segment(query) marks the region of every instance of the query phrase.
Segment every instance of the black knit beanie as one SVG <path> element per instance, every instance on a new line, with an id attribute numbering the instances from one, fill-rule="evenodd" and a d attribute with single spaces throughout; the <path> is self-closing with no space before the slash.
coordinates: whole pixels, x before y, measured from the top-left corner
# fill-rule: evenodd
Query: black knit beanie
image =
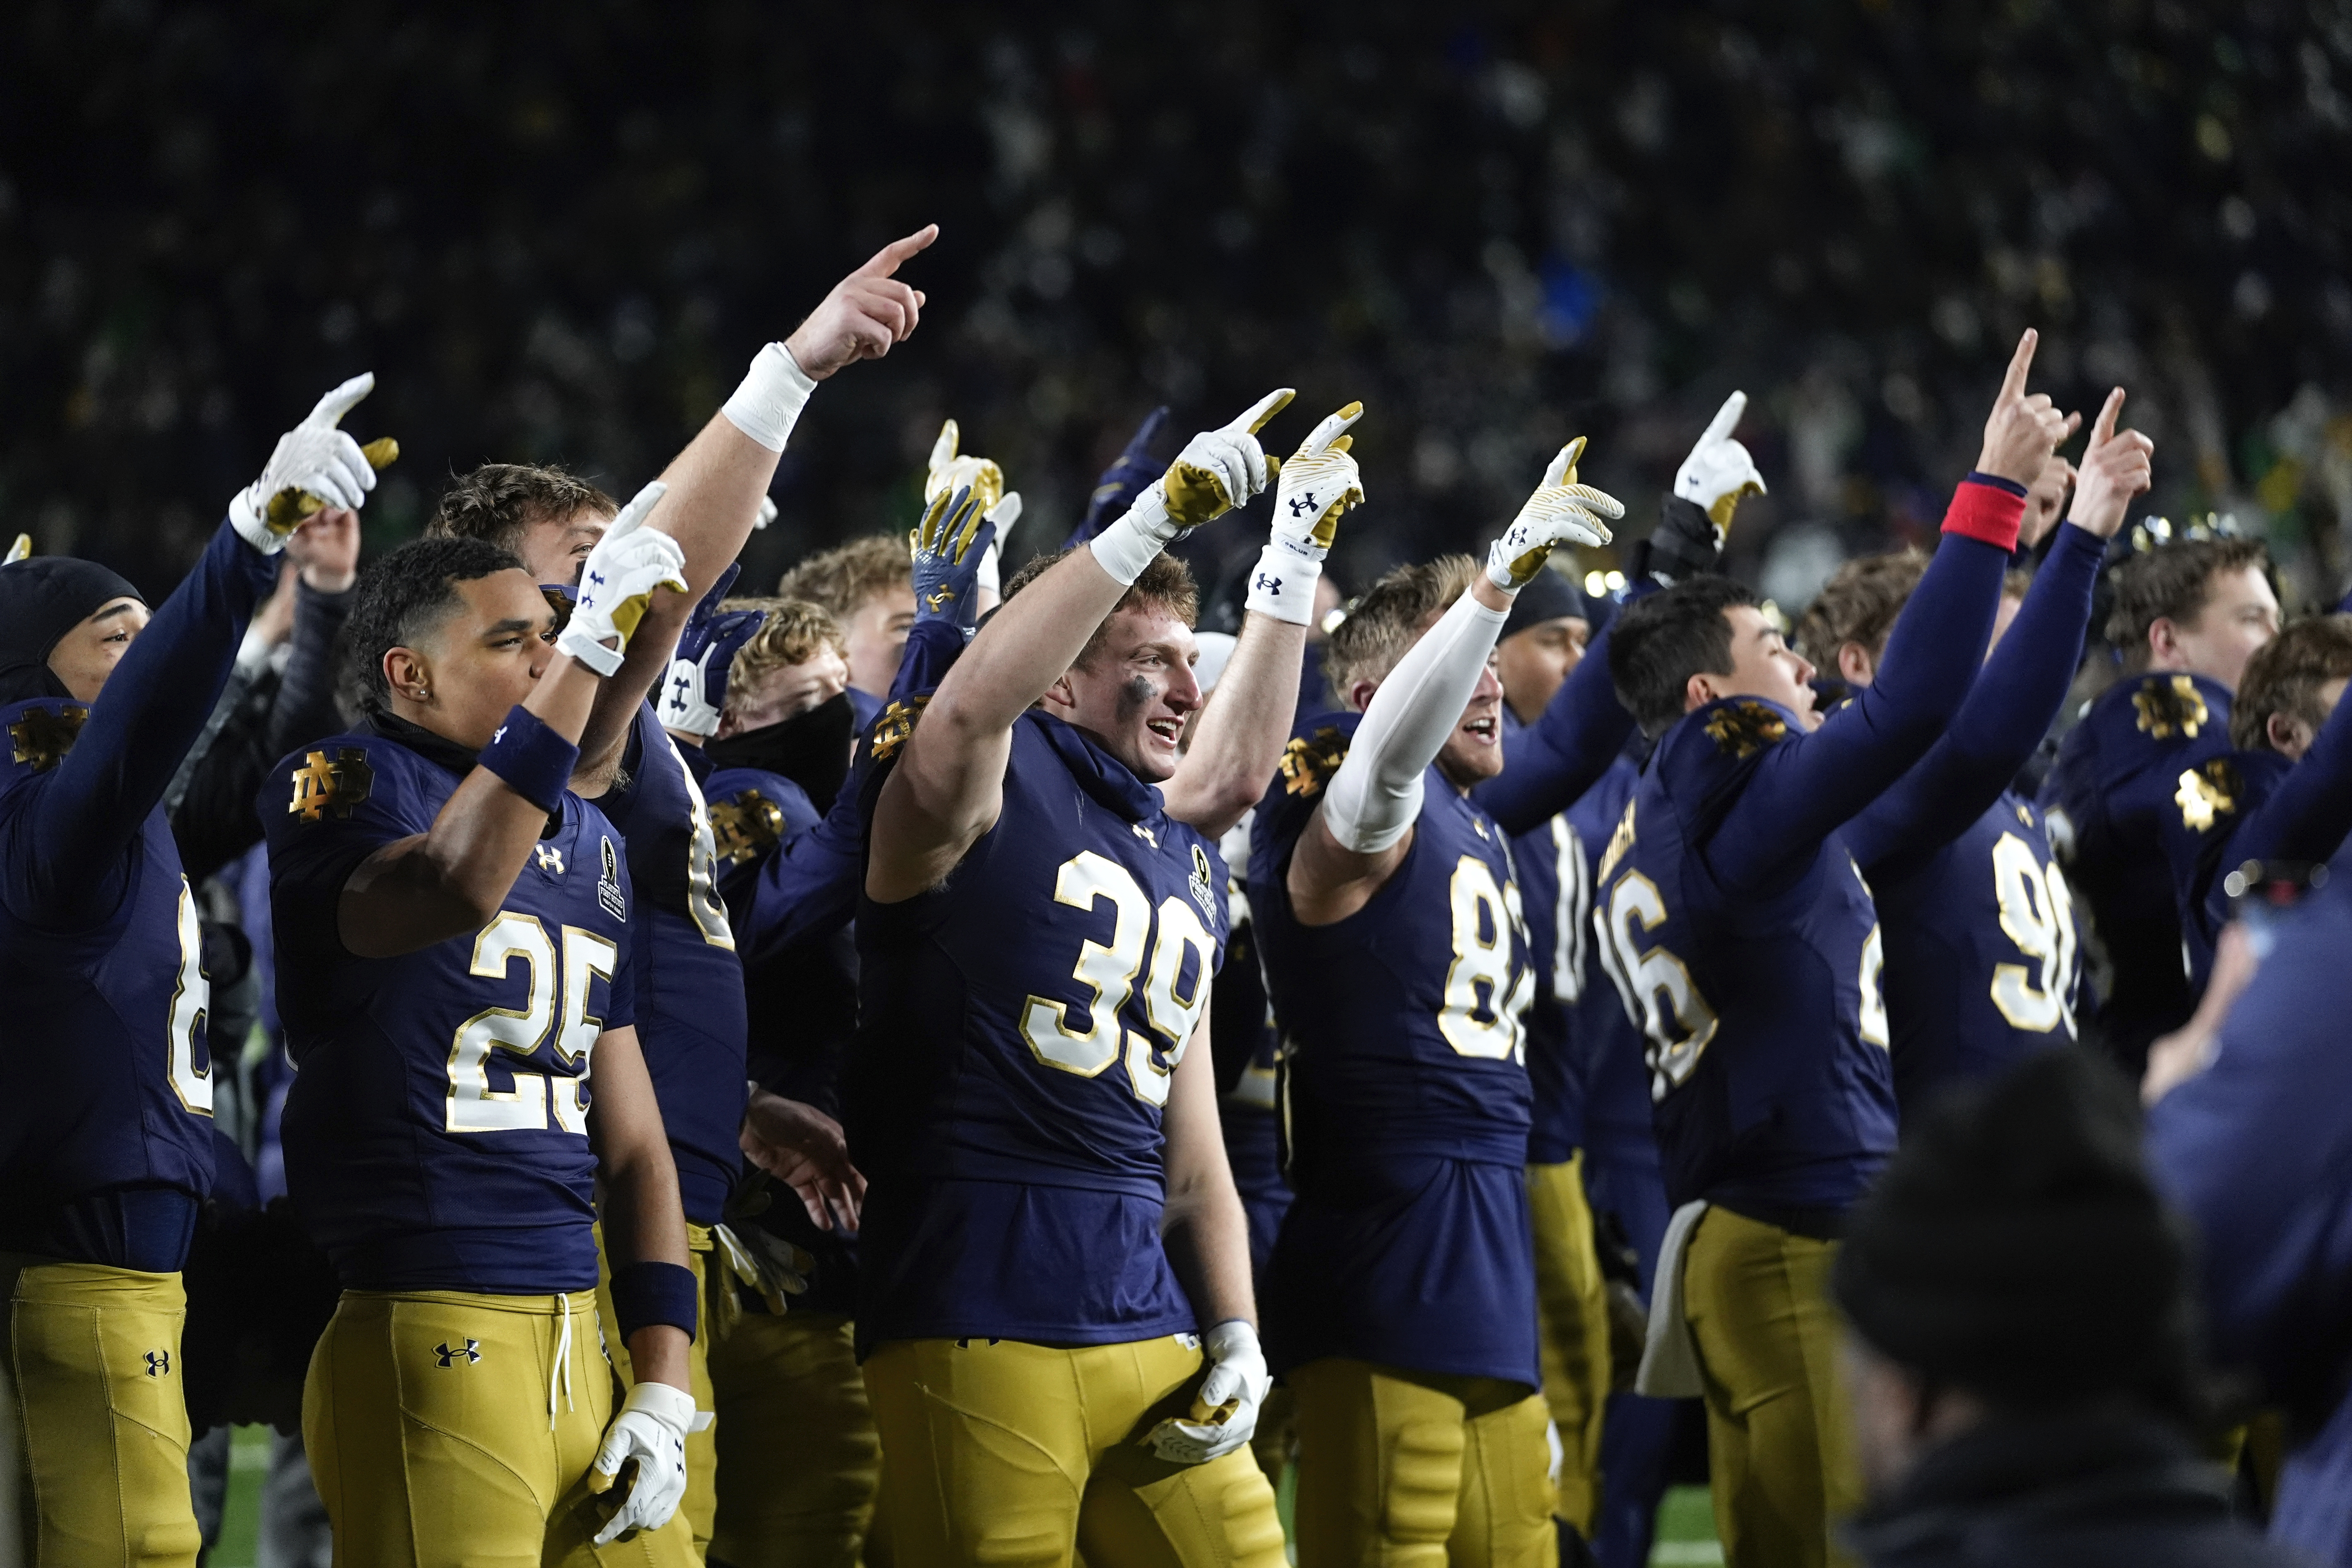
<path id="1" fill-rule="evenodd" d="M 66 634 L 112 600 L 122 597 L 144 598 L 129 581 L 99 563 L 66 556 L 43 556 L 0 565 L 0 705 L 45 697 L 63 698 L 71 695 L 47 666 L 47 658 Z"/>
<path id="2" fill-rule="evenodd" d="M 2194 1414 L 2197 1321 L 2187 1228 L 2160 1203 L 2143 1165 L 2137 1102 L 2118 1073 L 2086 1052 L 2072 1047 L 2046 1051 L 1991 1082 L 1957 1092 L 1909 1133 L 1875 1188 L 1858 1208 L 1834 1268 L 1833 1293 L 1857 1332 L 1885 1356 L 1914 1372 L 2012 1409 L 2046 1408 L 2122 1394 L 2185 1416 Z"/>

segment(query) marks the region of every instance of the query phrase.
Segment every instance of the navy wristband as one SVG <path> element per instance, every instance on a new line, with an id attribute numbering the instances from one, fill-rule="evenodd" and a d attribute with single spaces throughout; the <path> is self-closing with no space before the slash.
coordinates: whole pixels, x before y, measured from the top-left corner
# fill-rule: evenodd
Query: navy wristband
<path id="1" fill-rule="evenodd" d="M 661 1323 L 677 1327 L 691 1339 L 696 1332 L 698 1317 L 697 1289 L 694 1276 L 688 1268 L 666 1262 L 647 1261 L 627 1265 L 612 1273 L 610 1288 L 617 1326 L 625 1345 L 637 1330 Z"/>
<path id="2" fill-rule="evenodd" d="M 487 746 L 478 753 L 478 763 L 499 777 L 519 795 L 551 816 L 561 809 L 561 800 L 578 761 L 578 747 L 520 705 L 513 707 Z"/>

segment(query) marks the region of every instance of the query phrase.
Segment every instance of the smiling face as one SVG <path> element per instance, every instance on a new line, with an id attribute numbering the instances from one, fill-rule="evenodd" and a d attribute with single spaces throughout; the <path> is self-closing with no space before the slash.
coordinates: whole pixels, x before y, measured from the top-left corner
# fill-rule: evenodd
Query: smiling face
<path id="1" fill-rule="evenodd" d="M 1464 793 L 1503 771 L 1502 715 L 1505 688 L 1498 673 L 1500 651 L 1489 655 L 1459 721 L 1437 754 L 1435 763 L 1452 784 Z M 1358 713 L 1367 710 L 1381 683 L 1359 679 L 1346 696 L 1347 704 Z M 1417 626 L 1414 640 L 1426 634 L 1443 615 L 1443 611 L 1427 617 Z"/>
<path id="2" fill-rule="evenodd" d="M 457 603 L 434 622 L 412 633 L 409 643 L 391 648 L 383 658 L 395 714 L 468 748 L 486 746 L 509 710 L 526 698 L 553 655 L 554 615 L 529 571 L 509 569 L 454 584 Z"/>
<path id="3" fill-rule="evenodd" d="M 1138 606 L 1118 610 L 1104 624 L 1096 647 L 1048 689 L 1043 702 L 1047 712 L 1087 731 L 1144 783 L 1160 783 L 1175 773 L 1186 718 L 1204 701 L 1192 667 L 1199 654 L 1194 636 L 1181 619 L 1159 608 Z"/>
<path id="4" fill-rule="evenodd" d="M 1730 629 L 1731 670 L 1727 673 L 1702 672 L 1690 676 L 1685 692 L 1685 713 L 1728 696 L 1751 696 L 1768 700 L 1791 710 L 1805 731 L 1818 728 L 1823 718 L 1814 708 L 1814 694 L 1809 685 L 1814 668 L 1787 646 L 1780 634 L 1757 607 L 1735 604 L 1721 612 Z"/>
<path id="5" fill-rule="evenodd" d="M 92 703 L 125 652 L 151 618 L 147 606 L 135 598 L 124 596 L 112 599 L 65 634 L 47 656 L 48 668 L 78 702 Z"/>

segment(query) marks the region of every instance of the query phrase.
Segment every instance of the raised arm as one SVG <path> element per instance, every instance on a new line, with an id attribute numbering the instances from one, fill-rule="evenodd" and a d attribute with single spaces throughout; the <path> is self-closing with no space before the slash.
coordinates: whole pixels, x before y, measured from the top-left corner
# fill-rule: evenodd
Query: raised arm
<path id="1" fill-rule="evenodd" d="M 2305 752 L 2284 774 L 2268 798 L 2237 823 L 2223 843 L 2200 855 L 2190 876 L 2182 919 L 2198 923 L 2207 942 L 2215 942 L 2231 917 L 2228 873 L 2248 860 L 2318 863 L 2329 860 L 2352 832 L 2352 703 L 2339 700 Z"/>
<path id="2" fill-rule="evenodd" d="M 656 589 L 678 585 L 681 554 L 676 542 L 643 524 L 651 504 L 642 494 L 599 542 L 585 565 L 581 602 L 523 702 L 513 709 L 425 833 L 396 841 L 369 855 L 343 883 L 337 903 L 338 930 L 344 949 L 360 957 L 392 957 L 477 930 L 494 918 L 551 816 L 561 810 L 564 789 L 577 764 L 577 742 L 597 693 L 600 670 L 617 667 Z M 385 657 L 394 689 L 400 689 L 404 673 L 394 666 L 415 655 L 397 647 Z"/>
<path id="3" fill-rule="evenodd" d="M 2024 392 L 2037 335 L 2029 329 L 2021 341 L 1987 426 L 1977 468 L 1958 486 L 1943 524 L 1945 539 L 1893 630 L 1876 680 L 1814 731 L 1766 749 L 1748 784 L 1708 837 L 1703 852 L 1712 874 L 1727 891 L 1759 889 L 1809 858 L 1823 837 L 1863 810 L 1927 752 L 1960 705 L 1979 670 L 2023 513 L 2027 488 L 2073 426 L 2046 396 Z"/>
<path id="4" fill-rule="evenodd" d="M 1270 395 L 1225 427 L 1198 435 L 1132 508 L 1085 546 L 1066 556 L 1000 608 L 943 680 L 877 798 L 866 876 L 867 895 L 886 903 L 902 900 L 939 883 L 998 816 L 1013 723 L 1066 671 L 1136 579 L 1167 545 L 1259 492 L 1272 476 L 1255 433 L 1291 395 L 1286 389 Z M 976 531 L 976 519 L 959 519 L 943 496 L 926 518 L 925 530 L 961 539 Z"/>
<path id="5" fill-rule="evenodd" d="M 1173 777 L 1162 788 L 1169 814 L 1216 839 L 1254 807 L 1275 771 L 1296 713 L 1306 640 L 1319 577 L 1341 514 L 1362 502 L 1364 494 L 1347 431 L 1362 415 L 1362 404 L 1352 403 L 1323 420 L 1281 467 L 1271 538 L 1251 576 L 1241 636 Z"/>
<path id="6" fill-rule="evenodd" d="M 1890 862 L 1929 853 L 1960 835 L 1998 799 L 2044 738 L 2074 680 L 2093 603 L 2093 592 L 2106 543 L 2120 529 L 2129 500 L 2150 488 L 2153 443 L 2141 433 L 2114 429 L 2125 395 L 2116 388 L 2098 415 L 2079 475 L 2054 454 L 2049 465 L 2077 479 L 2073 505 L 2009 630 L 1989 658 L 1948 731 L 1901 780 L 1864 811 L 1847 829 L 1847 845 L 1867 874 Z M 2046 468 L 2037 491 L 2053 478 Z"/>
<path id="7" fill-rule="evenodd" d="M 254 608 L 277 580 L 276 555 L 305 519 L 299 508 L 279 502 L 286 491 L 355 510 L 376 481 L 371 461 L 338 423 L 373 387 L 373 376 L 362 375 L 328 393 L 299 425 L 280 438 L 261 477 L 231 500 L 227 517 L 192 573 L 173 592 L 110 675 L 78 738 L 38 798 L 14 826 L 39 853 L 9 857 L 17 882 L 8 892 L 20 916 L 43 923 L 75 924 L 104 914 L 121 895 L 122 858 L 208 722 Z"/>
<path id="8" fill-rule="evenodd" d="M 1426 771 L 1452 735 L 1482 679 L 1517 591 L 1546 568 L 1551 551 L 1561 543 L 1604 544 L 1611 536 L 1602 518 L 1622 518 L 1622 507 L 1611 497 L 1577 482 L 1575 464 L 1584 444 L 1580 437 L 1559 450 L 1513 525 L 1490 549 L 1488 564 L 1462 596 L 1408 649 L 1376 689 L 1345 756 L 1298 841 L 1286 873 L 1286 888 L 1299 919 L 1308 925 L 1329 924 L 1360 910 L 1403 861 L 1422 804 Z"/>
<path id="9" fill-rule="evenodd" d="M 678 633 L 694 605 L 740 553 L 757 521 L 778 461 L 814 384 L 857 360 L 880 358 L 916 329 L 925 295 L 893 276 L 898 267 L 932 243 L 939 232 L 935 224 L 891 243 L 836 285 L 786 341 L 763 347 L 735 393 L 662 473 L 669 490 L 656 517 L 660 527 L 677 540 L 685 552 L 688 594 L 658 601 L 648 613 L 648 625 L 631 639 L 629 658 L 601 692 L 582 744 L 583 783 L 606 779 L 625 747 L 636 708 L 666 670 Z"/>

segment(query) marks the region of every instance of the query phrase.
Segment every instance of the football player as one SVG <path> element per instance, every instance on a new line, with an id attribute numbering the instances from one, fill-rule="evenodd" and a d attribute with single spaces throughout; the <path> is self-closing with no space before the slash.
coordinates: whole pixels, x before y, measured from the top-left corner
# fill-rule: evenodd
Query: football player
<path id="1" fill-rule="evenodd" d="M 1696 577 L 1630 606 L 1612 625 L 1611 670 L 1622 700 L 1658 743 L 1596 876 L 1596 920 L 1614 981 L 1650 1037 L 1655 1123 L 1675 1214 L 1658 1270 L 1643 1392 L 1706 1396 L 1716 1521 L 1731 1563 L 1818 1564 L 1830 1559 L 1832 1522 L 1860 1501 L 1860 1479 L 1834 1375 L 1836 1325 L 1824 1284 L 1841 1219 L 1895 1145 L 1895 1110 L 1878 980 L 1881 944 L 1869 894 L 1836 832 L 1930 748 L 1982 659 L 2030 480 L 2039 475 L 2067 421 L 2047 399 L 2023 390 L 2036 337 L 2029 331 L 2012 359 L 1974 473 L 1958 488 L 1944 523 L 1945 541 L 1896 628 L 1874 684 L 1826 721 L 1815 711 L 1809 665 L 1787 649 L 1746 588 L 1720 578 Z"/>
<path id="2" fill-rule="evenodd" d="M 2114 574 L 2115 600 L 2105 635 L 2120 652 L 2127 677 L 2100 694 L 2063 740 L 2042 801 L 2072 889 L 2097 1001 L 2080 1019 L 2085 1034 L 2137 1078 L 2151 1039 L 2185 1023 L 2193 1005 L 2168 867 L 2179 853 L 2166 839 L 2179 831 L 2179 779 L 2228 750 L 2231 695 L 2251 655 L 2278 632 L 2279 610 L 2263 547 L 2258 541 L 2224 538 L 2168 543 L 2128 559 Z"/>
<path id="3" fill-rule="evenodd" d="M 887 1463 L 883 1509 L 901 1563 L 1097 1562 L 1280 1564 L 1284 1551 L 1271 1489 L 1245 1452 L 1267 1383 L 1254 1323 L 1244 1225 L 1218 1134 L 1212 1055 L 1197 1038 L 1225 933 L 1225 878 L 1213 848 L 1273 773 L 1295 696 L 1310 595 L 1341 510 L 1362 496 L 1343 432 L 1361 409 L 1332 415 L 1281 469 L 1275 520 L 1237 647 L 1180 762 L 1178 737 L 1201 700 L 1192 671 L 1192 584 L 1165 546 L 1266 488 L 1273 472 L 1255 433 L 1291 395 L 1284 390 L 1189 443 L 1161 478 L 1084 547 L 1031 565 L 946 677 L 874 786 L 866 874 L 856 920 L 862 1010 L 849 1095 L 851 1146 L 871 1184 L 860 1234 L 859 1345 Z"/>
<path id="4" fill-rule="evenodd" d="M 843 627 L 848 651 L 853 727 L 863 734 L 882 708 L 916 615 L 911 567 L 903 534 L 885 534 L 854 540 L 804 560 L 784 574 L 776 590 L 777 598 L 810 601 L 826 609 Z"/>
<path id="5" fill-rule="evenodd" d="M 0 718 L 12 743 L 0 775 L 0 967 L 14 995 L 0 1038 L 9 1090 L 0 1118 L 0 1184 L 10 1196 L 0 1222 L 1 1346 L 9 1458 L 0 1464 L 0 1514 L 31 1563 L 193 1563 L 201 1544 L 187 1479 L 189 1425 L 182 1373 L 183 1264 L 215 1172 L 211 1070 L 197 910 L 162 809 L 169 782 L 205 729 L 256 605 L 276 583 L 281 548 L 306 559 L 305 510 L 358 508 L 375 481 L 370 460 L 337 423 L 373 385 L 364 374 L 331 392 L 275 448 L 260 478 L 236 496 L 195 568 L 152 615 L 133 585 L 100 565 L 68 557 L 14 559 L 0 567 Z"/>
<path id="6" fill-rule="evenodd" d="M 1514 603 L 1562 542 L 1604 543 L 1622 506 L 1575 479 L 1576 442 L 1562 449 L 1481 571 L 1467 556 L 1395 569 L 1372 586 L 1334 633 L 1326 669 L 1354 711 L 1305 721 L 1256 816 L 1248 886 L 1269 985 L 1286 1043 L 1282 1065 L 1293 1202 L 1276 1242 L 1266 1293 L 1275 1363 L 1296 1396 L 1299 1457 L 1297 1529 L 1301 1564 L 1350 1563 L 1418 1552 L 1499 1563 L 1549 1562 L 1557 1548 L 1534 1307 L 1536 1284 L 1526 1170 L 1529 1093 L 1520 1020 L 1535 981 L 1506 831 L 1470 798 L 1473 787 L 1504 771 L 1501 696 L 1489 659 Z"/>
<path id="7" fill-rule="evenodd" d="M 475 540 L 421 539 L 383 557 L 363 581 L 349 634 L 369 719 L 280 762 L 268 817 L 279 1007 L 299 1067 L 283 1118 L 289 1189 L 345 1289 L 313 1356 L 303 1407 L 306 1447 L 343 1563 L 564 1560 L 639 1531 L 619 1560 L 687 1562 L 684 1443 L 695 1414 L 688 1367 L 697 1305 L 674 1167 L 635 1037 L 630 882 L 613 824 L 567 788 L 594 698 L 659 589 L 682 590 L 683 550 L 644 522 L 663 489 L 644 489 L 588 554 L 580 600 L 552 647 L 553 611 L 517 557 Z M 598 1186 L 618 1325 L 638 1380 L 616 1415 L 596 1323 Z M 590 1507 L 628 1465 L 622 1492 Z"/>
<path id="8" fill-rule="evenodd" d="M 1844 839 L 1874 898 L 1885 951 L 1882 975 L 1897 1108 L 1906 1121 L 1955 1081 L 1992 1076 L 2027 1053 L 2073 1040 L 2077 957 L 2071 895 L 2037 810 L 2015 792 L 2012 781 L 2056 718 L 2079 659 L 2101 560 L 2132 499 L 2149 487 L 2153 445 L 2142 433 L 2114 428 L 2124 395 L 2112 393 L 2094 425 L 2079 475 L 2053 455 L 2028 500 L 2055 502 L 2068 475 L 2075 479 L 2072 506 L 2030 588 L 2015 597 L 2005 589 L 1990 654 L 1947 731 L 1925 757 L 1849 825 Z M 1850 688 L 1867 689 L 1885 647 L 1883 634 L 1874 647 L 1849 639 L 1824 652 Z M 1915 584 L 1926 563 L 1914 554 L 1900 574 Z M 1823 590 L 1824 600 L 1839 596 L 1852 564 Z M 1899 609 L 1908 589 L 1897 589 L 1887 614 Z"/>
<path id="9" fill-rule="evenodd" d="M 688 1217 L 692 1266 L 704 1284 L 727 1200 L 741 1165 L 739 1141 L 746 1100 L 746 1015 L 740 960 L 717 883 L 715 845 L 695 765 L 670 739 L 646 693 L 659 679 L 668 698 L 690 677 L 670 657 L 685 619 L 732 563 L 752 529 L 783 448 L 816 384 L 861 359 L 879 357 L 916 329 L 923 296 L 894 274 L 937 237 L 932 226 L 890 243 L 837 284 L 788 340 L 763 347 L 733 395 L 664 472 L 671 489 L 658 513 L 685 551 L 690 596 L 657 599 L 625 658 L 614 656 L 580 743 L 576 788 L 618 828 L 638 892 L 631 917 L 644 1057 L 661 1107 Z M 611 505 L 599 495 L 518 484 L 516 503 L 459 518 L 446 507 L 436 531 L 466 533 L 510 547 L 543 584 L 566 585 L 580 570 L 579 543 L 602 533 Z M 714 1515 L 714 1439 L 703 1420 L 689 1443 L 691 1485 L 686 1507 L 698 1550 L 707 1546 Z M 701 1413 L 710 1412 L 707 1333 L 692 1348 L 693 1384 Z M 614 1336 L 619 1372 L 631 1377 L 625 1336 Z"/>
<path id="10" fill-rule="evenodd" d="M 2234 751 L 2181 773 L 2176 795 L 2183 832 L 2170 836 L 2184 944 L 2193 988 L 2202 994 L 2213 965 L 2216 942 L 2231 912 L 2231 900 L 2252 889 L 2242 869 L 2250 862 L 2259 865 L 2333 863 L 2343 871 L 2338 853 L 2352 825 L 2352 712 L 2340 701 L 2352 670 L 2352 616 L 2340 614 L 2306 618 L 2289 626 L 2248 660 L 2230 717 Z"/>

